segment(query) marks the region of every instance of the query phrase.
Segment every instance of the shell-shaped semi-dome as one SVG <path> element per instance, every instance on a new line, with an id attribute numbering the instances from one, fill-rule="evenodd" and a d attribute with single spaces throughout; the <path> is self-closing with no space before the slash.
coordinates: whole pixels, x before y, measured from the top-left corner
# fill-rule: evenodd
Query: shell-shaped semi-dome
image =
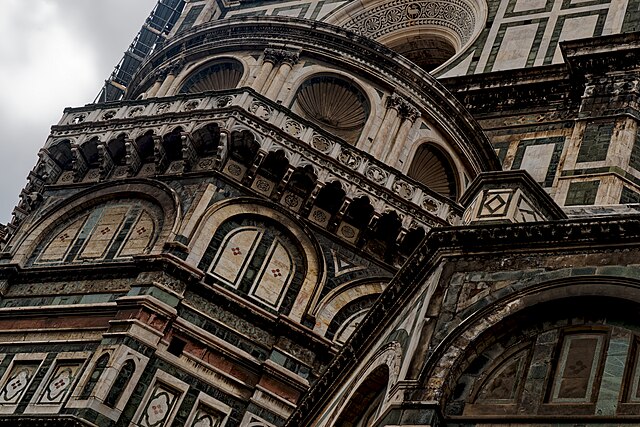
<path id="1" fill-rule="evenodd" d="M 134 99 L 154 84 L 154 73 L 179 62 L 196 63 L 215 58 L 231 63 L 230 52 L 251 62 L 262 55 L 266 48 L 280 49 L 288 45 L 301 60 L 283 81 L 279 81 L 279 96 L 254 105 L 262 118 L 269 114 L 263 105 L 274 104 L 289 105 L 294 112 L 315 125 L 318 131 L 331 133 L 357 146 L 375 157 L 381 158 L 384 154 L 371 152 L 367 144 L 380 146 L 384 131 L 377 134 L 368 127 L 371 120 L 394 116 L 384 112 L 391 105 L 383 101 L 396 95 L 405 99 L 411 99 L 411 105 L 422 119 L 426 120 L 446 146 L 445 152 L 459 160 L 456 169 L 464 171 L 466 178 L 471 181 L 480 172 L 500 169 L 500 165 L 492 146 L 481 128 L 461 103 L 449 94 L 436 79 L 397 53 L 375 41 L 360 37 L 352 32 L 333 25 L 287 17 L 257 16 L 214 21 L 199 26 L 197 30 L 174 37 L 144 63 L 129 85 L 127 96 Z M 232 66 L 225 75 L 224 67 L 216 68 L 217 62 L 205 66 L 184 80 L 181 91 L 219 88 L 215 82 L 236 73 Z M 270 86 L 288 67 L 275 66 Z M 401 128 L 388 125 L 386 129 L 387 140 Z M 254 67 L 255 79 L 248 78 L 245 83 L 250 85 L 258 79 L 261 67 Z M 406 112 L 402 108 L 396 113 L 403 118 Z M 266 91 L 264 97 L 274 96 Z M 386 150 L 393 151 L 391 145 Z"/>
<path id="2" fill-rule="evenodd" d="M 319 124 L 328 131 L 350 143 L 356 142 L 366 121 L 369 111 L 368 101 L 359 89 L 346 80 L 332 76 L 317 76 L 304 83 L 300 89 L 296 98 L 297 105 L 307 118 Z"/>
<path id="3" fill-rule="evenodd" d="M 206 65 L 197 70 L 188 77 L 180 89 L 180 93 L 198 93 L 210 91 L 215 91 L 235 88 L 239 83 L 243 73 L 242 65 L 238 62 L 233 60 L 225 60 Z"/>

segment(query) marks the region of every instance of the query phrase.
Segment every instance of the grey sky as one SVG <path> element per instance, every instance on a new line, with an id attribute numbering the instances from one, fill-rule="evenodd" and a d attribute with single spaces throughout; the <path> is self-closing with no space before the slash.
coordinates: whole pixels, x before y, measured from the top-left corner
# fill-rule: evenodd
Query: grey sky
<path id="1" fill-rule="evenodd" d="M 37 152 L 45 143 L 50 127 L 58 121 L 65 106 L 79 106 L 92 102 L 106 79 L 120 59 L 158 0 L 1 0 L 0 29 L 0 136 L 0 223 L 7 223 L 18 200 L 19 193 L 26 183 L 26 176 L 37 161 Z"/>

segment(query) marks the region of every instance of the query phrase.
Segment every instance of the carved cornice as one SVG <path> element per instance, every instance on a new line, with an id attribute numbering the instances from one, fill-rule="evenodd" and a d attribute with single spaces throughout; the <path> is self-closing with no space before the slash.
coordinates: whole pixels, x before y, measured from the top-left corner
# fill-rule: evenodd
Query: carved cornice
<path id="1" fill-rule="evenodd" d="M 640 66 L 640 33 L 635 32 L 585 39 L 566 41 L 560 43 L 563 55 L 568 66 L 575 77 L 588 74 L 603 74 L 610 71 L 637 70 Z"/>
<path id="2" fill-rule="evenodd" d="M 428 228 L 457 223 L 452 217 L 459 217 L 463 211 L 461 206 L 362 151 L 324 131 L 318 126 L 248 88 L 206 94 L 180 95 L 172 97 L 96 105 L 67 110 L 60 123 L 52 128 L 52 141 L 68 138 L 81 137 L 83 141 L 106 134 L 117 135 L 170 124 L 188 129 L 194 124 L 216 121 L 223 122 L 233 117 L 239 122 L 265 135 L 265 144 L 271 141 L 291 152 L 299 153 L 302 159 L 314 165 L 319 170 L 330 170 L 330 176 L 339 177 L 359 187 L 374 198 L 384 200 L 385 204 L 413 218 Z M 116 111 L 115 118 L 105 121 L 101 119 L 105 110 Z M 82 123 L 75 123 L 73 118 L 81 113 L 87 118 Z M 195 99 L 199 101 L 198 106 L 187 111 L 186 107 Z M 144 110 L 131 118 L 129 112 L 140 109 Z M 222 109 L 217 107 L 223 99 Z M 313 129 L 311 133 L 302 130 Z"/>
<path id="3" fill-rule="evenodd" d="M 430 0 L 426 1 L 404 0 L 395 0 L 351 16 L 349 21 L 343 24 L 344 28 L 373 39 L 377 39 L 385 35 L 401 29 L 423 25 L 427 25 L 447 28 L 457 35 L 463 45 L 472 38 L 476 24 L 476 15 L 473 7 L 463 0 Z"/>
<path id="4" fill-rule="evenodd" d="M 385 105 L 387 109 L 395 109 L 402 118 L 408 119 L 413 122 L 419 117 L 420 113 L 418 109 L 411 105 L 411 103 L 400 95 L 394 93 L 386 99 Z"/>
<path id="5" fill-rule="evenodd" d="M 238 51 L 249 51 L 262 50 L 269 46 L 290 44 L 298 47 L 303 55 L 307 53 L 330 64 L 335 64 L 346 72 L 351 71 L 378 84 L 397 87 L 410 96 L 415 106 L 428 114 L 435 124 L 457 144 L 462 157 L 466 159 L 474 172 L 501 169 L 499 160 L 481 128 L 472 117 L 431 75 L 417 68 L 410 62 L 393 51 L 376 42 L 336 26 L 293 18 L 270 17 L 245 17 L 207 23 L 185 32 L 175 38 L 144 63 L 129 86 L 128 97 L 135 97 L 139 91 L 153 83 L 148 77 L 152 71 L 181 56 L 188 60 L 195 60 L 205 54 L 211 55 L 224 49 L 227 53 L 231 45 Z"/>

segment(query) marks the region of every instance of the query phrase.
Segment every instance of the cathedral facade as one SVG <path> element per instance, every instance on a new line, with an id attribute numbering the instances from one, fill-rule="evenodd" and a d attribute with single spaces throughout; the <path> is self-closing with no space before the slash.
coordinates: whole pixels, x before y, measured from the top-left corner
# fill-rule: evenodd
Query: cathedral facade
<path id="1" fill-rule="evenodd" d="M 11 220 L 0 232 L 0 426 L 268 427 L 275 426 L 640 426 L 640 106 L 640 0 L 160 0 L 94 104 L 66 109 L 46 140 Z"/>

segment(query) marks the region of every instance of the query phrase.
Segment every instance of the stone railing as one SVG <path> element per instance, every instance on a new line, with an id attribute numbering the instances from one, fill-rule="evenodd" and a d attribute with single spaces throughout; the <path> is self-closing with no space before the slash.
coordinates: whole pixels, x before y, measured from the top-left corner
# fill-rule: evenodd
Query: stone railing
<path id="1" fill-rule="evenodd" d="M 157 136 L 165 135 L 179 126 L 186 136 L 208 123 L 216 122 L 225 136 L 236 130 L 251 130 L 264 153 L 281 149 L 285 151 L 291 168 L 311 164 L 314 168 L 321 184 L 337 180 L 341 181 L 348 197 L 352 199 L 364 195 L 368 196 L 377 213 L 392 209 L 398 212 L 406 229 L 419 225 L 427 229 L 437 226 L 458 224 L 463 211 L 460 205 L 426 187 L 351 145 L 328 133 L 282 106 L 270 101 L 248 88 L 218 92 L 95 105 L 66 109 L 59 123 L 53 127 L 47 144 L 40 154 L 41 160 L 30 175 L 34 175 L 34 182 L 63 183 L 109 180 L 109 175 L 102 172 L 87 170 L 83 159 L 74 160 L 74 165 L 82 166 L 83 179 L 76 170 L 67 174 L 76 178 L 62 181 L 58 179 L 64 173 L 52 160 L 49 152 L 59 141 L 67 139 L 71 143 L 73 155 L 78 157 L 83 144 L 96 138 L 103 144 L 123 134 L 131 141 L 151 130 Z M 191 168 L 194 173 L 219 166 L 227 159 L 221 158 L 214 162 L 200 160 L 200 167 Z M 170 167 L 161 171 L 151 169 L 155 175 L 169 174 L 177 169 Z M 222 145 L 219 151 L 224 157 L 228 147 Z"/>

